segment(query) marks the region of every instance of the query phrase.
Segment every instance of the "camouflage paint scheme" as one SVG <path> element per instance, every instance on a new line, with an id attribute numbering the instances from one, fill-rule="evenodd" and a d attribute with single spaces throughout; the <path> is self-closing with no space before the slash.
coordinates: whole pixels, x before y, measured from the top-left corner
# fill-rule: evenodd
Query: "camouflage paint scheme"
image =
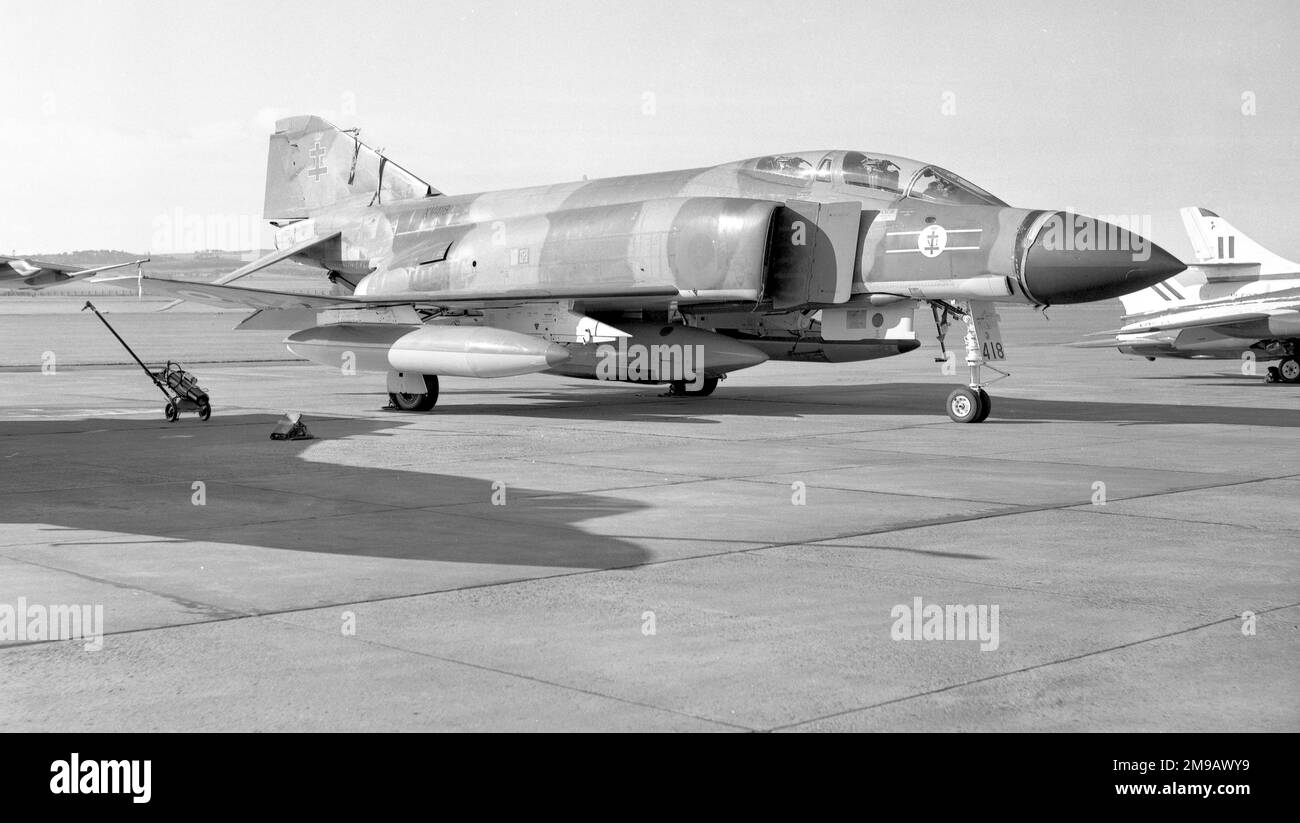
<path id="1" fill-rule="evenodd" d="M 439 296 L 489 295 L 530 288 L 606 294 L 641 286 L 673 291 L 677 305 L 764 300 L 768 237 L 777 208 L 792 201 L 857 203 L 863 215 L 854 253 L 851 293 L 870 293 L 873 283 L 946 280 L 992 275 L 1010 278 L 1008 298 L 1030 303 L 1073 302 L 1079 290 L 1053 282 L 1027 283 L 1023 269 L 1026 231 L 1045 213 L 1014 208 L 950 172 L 906 158 L 840 150 L 773 155 L 710 167 L 456 196 L 441 195 L 413 175 L 317 117 L 281 120 L 271 140 L 265 216 L 275 224 L 292 224 L 280 245 L 309 236 L 341 235 L 331 255 L 317 249 L 302 256 L 357 283 L 357 296 L 416 296 L 436 302 Z M 921 253 L 920 233 L 937 224 L 947 233 L 947 247 L 932 255 Z"/>

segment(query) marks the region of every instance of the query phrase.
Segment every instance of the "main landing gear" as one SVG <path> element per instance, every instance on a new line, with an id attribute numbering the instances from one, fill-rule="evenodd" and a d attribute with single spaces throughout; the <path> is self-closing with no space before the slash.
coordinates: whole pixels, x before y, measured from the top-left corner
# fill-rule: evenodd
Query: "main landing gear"
<path id="1" fill-rule="evenodd" d="M 391 407 L 401 411 L 422 412 L 430 411 L 436 404 L 439 393 L 439 383 L 437 375 L 422 375 L 425 391 L 421 393 L 395 392 L 389 392 Z"/>
<path id="2" fill-rule="evenodd" d="M 970 385 L 956 389 L 947 397 L 946 410 L 951 420 L 960 423 L 981 423 L 987 419 L 991 411 L 991 399 L 984 386 L 1011 375 L 989 364 L 989 360 L 1003 360 L 1005 356 L 998 326 L 998 316 L 993 304 L 981 301 L 955 305 L 942 301 L 932 301 L 931 306 L 942 356 L 935 362 L 948 363 L 948 353 L 944 344 L 950 317 L 961 317 L 965 324 L 965 361 L 970 371 Z M 996 372 L 999 376 L 987 381 L 982 381 L 983 368 Z"/>
<path id="3" fill-rule="evenodd" d="M 1286 383 L 1295 384 L 1300 383 L 1300 339 L 1289 339 L 1282 341 L 1268 341 L 1263 350 L 1268 356 L 1281 358 L 1277 366 L 1267 368 L 1265 383 Z"/>
<path id="4" fill-rule="evenodd" d="M 694 380 L 690 383 L 683 380 L 677 380 L 669 382 L 669 389 L 665 396 L 676 397 L 706 397 L 712 394 L 717 387 L 720 379 L 719 377 L 704 377 L 696 389 Z"/>
<path id="5" fill-rule="evenodd" d="M 1269 377 L 1272 378 L 1275 371 L 1276 371 L 1277 380 L 1269 380 L 1272 382 L 1300 383 L 1300 360 L 1293 356 L 1282 359 L 1277 367 L 1269 369 Z"/>

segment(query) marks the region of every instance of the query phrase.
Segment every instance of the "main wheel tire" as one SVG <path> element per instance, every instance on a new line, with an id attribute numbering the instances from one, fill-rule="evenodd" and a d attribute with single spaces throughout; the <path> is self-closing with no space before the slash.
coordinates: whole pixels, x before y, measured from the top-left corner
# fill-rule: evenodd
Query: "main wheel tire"
<path id="1" fill-rule="evenodd" d="M 683 390 L 685 395 L 691 397 L 706 397 L 712 394 L 716 389 L 719 383 L 720 378 L 716 377 L 705 377 L 700 383 L 698 389 L 693 389 L 689 383 L 683 385 Z"/>
<path id="2" fill-rule="evenodd" d="M 983 405 L 980 401 L 979 395 L 975 390 L 968 387 L 963 387 L 953 391 L 949 396 L 946 404 L 949 417 L 955 422 L 962 423 L 971 423 L 978 422 L 978 417 Z"/>
<path id="3" fill-rule="evenodd" d="M 205 422 L 211 418 L 211 407 L 209 403 L 205 402 L 199 406 L 198 412 L 198 416 L 200 420 Z"/>
<path id="4" fill-rule="evenodd" d="M 414 412 L 426 412 L 432 410 L 437 403 L 439 392 L 439 384 L 437 375 L 423 375 L 424 382 L 427 389 L 427 393 L 389 393 L 390 402 L 399 410 Z"/>
<path id="5" fill-rule="evenodd" d="M 712 394 L 718 386 L 720 378 L 716 377 L 706 377 L 701 381 L 698 389 L 692 389 L 686 381 L 678 380 L 670 382 L 669 395 L 677 397 L 706 397 Z"/>
<path id="6" fill-rule="evenodd" d="M 1282 360 L 1279 364 L 1278 368 L 1280 376 L 1283 382 L 1292 383 L 1300 383 L 1300 360 L 1295 357 L 1289 357 Z"/>
<path id="7" fill-rule="evenodd" d="M 987 392 L 982 387 L 978 391 L 978 396 L 980 403 L 980 410 L 976 419 L 972 422 L 980 423 L 984 422 L 988 417 L 991 411 L 991 399 Z"/>
<path id="8" fill-rule="evenodd" d="M 175 406 L 170 402 L 165 405 L 164 412 L 165 417 L 168 422 L 175 422 L 178 417 L 178 412 Z"/>

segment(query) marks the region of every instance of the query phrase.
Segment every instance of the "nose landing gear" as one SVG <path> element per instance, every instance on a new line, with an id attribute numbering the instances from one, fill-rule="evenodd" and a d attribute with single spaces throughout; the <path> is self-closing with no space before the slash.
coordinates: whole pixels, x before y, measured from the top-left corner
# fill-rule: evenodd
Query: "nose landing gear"
<path id="1" fill-rule="evenodd" d="M 946 410 L 951 420 L 961 423 L 980 423 L 987 419 L 991 411 L 991 399 L 984 386 L 1011 375 L 989 364 L 989 360 L 1001 361 L 1006 357 L 998 326 L 998 316 L 992 303 L 981 301 L 970 301 L 964 304 L 951 304 L 941 301 L 932 301 L 931 306 L 942 356 L 936 360 L 948 362 L 945 340 L 950 317 L 961 317 L 965 324 L 965 361 L 970 373 L 970 386 L 956 389 L 947 397 Z M 988 369 L 1000 375 L 988 381 L 982 379 L 982 369 Z"/>

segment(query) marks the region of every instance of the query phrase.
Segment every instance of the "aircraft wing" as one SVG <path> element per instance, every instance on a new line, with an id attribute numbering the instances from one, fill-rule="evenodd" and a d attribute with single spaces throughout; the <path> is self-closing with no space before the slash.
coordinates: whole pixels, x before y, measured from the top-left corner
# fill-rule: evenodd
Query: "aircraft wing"
<path id="1" fill-rule="evenodd" d="M 677 297 L 680 292 L 673 286 L 638 286 L 615 288 L 604 286 L 555 288 L 531 287 L 487 292 L 477 291 L 416 292 L 391 295 L 320 295 L 250 288 L 214 283 L 186 282 L 154 277 L 141 276 L 144 289 L 148 293 L 170 295 L 182 299 L 227 306 L 236 305 L 259 309 L 287 309 L 308 308 L 315 309 L 377 307 L 403 305 L 453 306 L 466 307 L 577 299 L 597 299 Z"/>
<path id="2" fill-rule="evenodd" d="M 1300 310 L 1293 306 L 1273 306 L 1265 307 L 1258 304 L 1235 304 L 1166 314 L 1146 320 L 1138 320 L 1128 324 L 1113 333 L 1134 333 L 1158 331 L 1167 331 L 1231 325 L 1269 319 L 1278 316 L 1300 317 Z"/>
<path id="3" fill-rule="evenodd" d="M 1092 349 L 1109 348 L 1114 348 L 1121 344 L 1115 337 L 1113 333 L 1108 333 L 1108 336 L 1103 339 L 1088 339 L 1075 341 L 1064 344 L 1072 348 Z"/>
<path id="4" fill-rule="evenodd" d="M 149 257 L 135 260 L 89 268 L 66 264 L 53 263 L 21 258 L 0 256 L 0 287 L 39 289 L 84 279 L 106 271 L 149 262 Z"/>

